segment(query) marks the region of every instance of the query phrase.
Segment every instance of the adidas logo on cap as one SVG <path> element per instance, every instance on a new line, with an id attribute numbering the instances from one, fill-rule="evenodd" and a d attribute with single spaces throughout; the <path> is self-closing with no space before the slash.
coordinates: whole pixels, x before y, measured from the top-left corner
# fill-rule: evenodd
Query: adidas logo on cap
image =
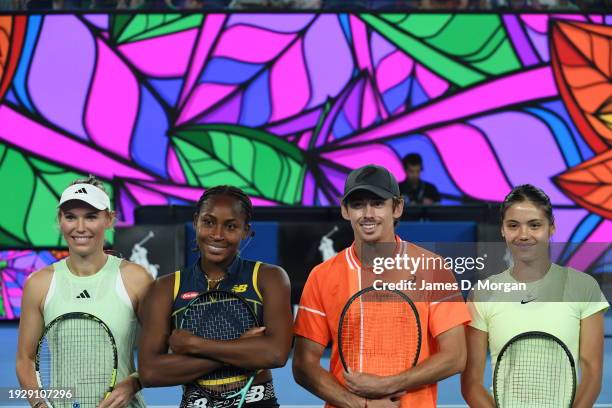
<path id="1" fill-rule="evenodd" d="M 87 290 L 84 290 L 75 298 L 80 299 L 91 298 Z"/>
<path id="2" fill-rule="evenodd" d="M 105 192 L 105 191 L 93 185 L 85 184 L 84 183 L 69 186 L 62 194 L 59 202 L 59 206 L 70 200 L 78 200 L 83 201 L 88 204 L 99 210 L 110 210 L 111 206 L 109 197 Z"/>

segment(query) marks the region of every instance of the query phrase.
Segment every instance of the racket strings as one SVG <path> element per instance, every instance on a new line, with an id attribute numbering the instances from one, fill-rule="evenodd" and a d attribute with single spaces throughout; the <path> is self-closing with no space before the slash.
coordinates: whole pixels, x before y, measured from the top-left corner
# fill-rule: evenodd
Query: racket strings
<path id="1" fill-rule="evenodd" d="M 103 399 L 110 385 L 114 368 L 115 357 L 112 344 L 108 334 L 100 324 L 93 320 L 82 318 L 72 318 L 59 321 L 50 327 L 42 341 L 39 353 L 39 372 L 42 389 L 72 390 L 72 399 L 50 400 L 54 407 L 72 407 L 75 400 L 84 408 L 96 407 Z"/>
<path id="2" fill-rule="evenodd" d="M 570 360 L 564 349 L 554 340 L 543 337 L 526 337 L 512 343 L 498 362 L 497 374 L 494 385 L 499 406 L 505 408 L 512 408 L 569 407 L 572 402 L 574 391 L 574 371 Z"/>
<path id="3" fill-rule="evenodd" d="M 181 328 L 185 329 L 198 336 L 209 339 L 226 341 L 238 339 L 250 328 L 258 326 L 258 322 L 247 304 L 242 300 L 227 293 L 220 292 L 212 294 L 204 294 L 186 309 L 182 319 Z M 224 366 L 204 376 L 197 383 L 209 392 L 221 396 L 227 393 L 244 387 L 252 374 L 252 370 L 231 366 Z"/>
<path id="4" fill-rule="evenodd" d="M 417 318 L 408 302 L 394 292 L 371 291 L 365 293 L 354 300 L 347 309 L 342 322 L 342 352 L 346 364 L 351 370 L 380 375 L 393 375 L 412 367 L 416 355 L 420 346 L 420 342 Z"/>

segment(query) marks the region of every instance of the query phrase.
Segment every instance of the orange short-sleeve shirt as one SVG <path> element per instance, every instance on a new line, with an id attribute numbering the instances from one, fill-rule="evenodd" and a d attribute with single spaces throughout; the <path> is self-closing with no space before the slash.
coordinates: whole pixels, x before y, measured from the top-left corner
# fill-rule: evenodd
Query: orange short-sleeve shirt
<path id="1" fill-rule="evenodd" d="M 353 246 L 342 251 L 335 256 L 318 265 L 311 271 L 304 288 L 300 302 L 294 328 L 295 334 L 325 346 L 331 343 L 332 348 L 331 352 L 330 371 L 340 383 L 344 385 L 343 368 L 339 356 L 337 343 L 339 319 L 344 306 L 351 296 L 360 290 L 364 280 L 362 274 L 371 273 L 362 270 Z M 470 315 L 466 305 L 462 301 L 444 302 L 434 302 L 421 299 L 415 302 L 423 332 L 421 350 L 417 364 L 423 361 L 436 351 L 435 337 L 451 328 L 469 323 Z M 437 392 L 437 385 L 433 384 L 405 394 L 401 400 L 401 407 L 426 408 L 436 408 Z M 404 243 L 414 248 L 421 249 L 411 244 Z M 332 407 L 329 403 L 325 407 Z"/>

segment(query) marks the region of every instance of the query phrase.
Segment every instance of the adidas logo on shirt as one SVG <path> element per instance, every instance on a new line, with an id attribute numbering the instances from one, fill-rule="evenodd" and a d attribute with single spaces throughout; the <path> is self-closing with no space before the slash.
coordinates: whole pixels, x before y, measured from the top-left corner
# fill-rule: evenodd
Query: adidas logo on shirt
<path id="1" fill-rule="evenodd" d="M 84 290 L 75 298 L 80 299 L 86 299 L 91 298 L 90 294 L 86 291 L 88 290 Z"/>
<path id="2" fill-rule="evenodd" d="M 88 194 L 88 193 L 85 188 L 82 188 L 78 190 L 73 194 Z"/>

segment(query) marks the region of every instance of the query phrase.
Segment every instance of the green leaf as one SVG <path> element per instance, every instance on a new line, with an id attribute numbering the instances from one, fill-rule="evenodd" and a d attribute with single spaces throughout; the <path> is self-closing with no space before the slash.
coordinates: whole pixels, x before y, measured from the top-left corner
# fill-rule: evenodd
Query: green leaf
<path id="1" fill-rule="evenodd" d="M 6 312 L 4 308 L 4 300 L 2 294 L 3 293 L 2 288 L 2 282 L 0 279 L 0 318 L 6 318 Z M 1 270 L 0 273 L 1 275 Z"/>
<path id="2" fill-rule="evenodd" d="M 121 34 L 121 33 L 129 23 L 134 16 L 130 15 L 121 14 L 111 15 L 111 22 L 110 26 L 111 38 L 116 41 Z"/>
<path id="3" fill-rule="evenodd" d="M 0 229 L 0 244 L 4 247 L 13 248 L 17 248 L 23 246 L 23 243 L 12 236 L 5 232 Z"/>
<path id="4" fill-rule="evenodd" d="M 207 188 L 222 184 L 235 185 L 251 195 L 286 204 L 296 204 L 301 201 L 303 184 L 305 175 L 305 162 L 302 152 L 294 145 L 278 137 L 259 130 L 231 125 L 190 125 L 174 131 L 172 141 L 189 185 Z"/>
<path id="5" fill-rule="evenodd" d="M 178 14 L 137 14 L 133 15 L 117 15 L 112 17 L 112 26 L 111 31 L 114 42 L 120 44 L 137 41 L 178 32 L 198 27 L 202 24 L 203 18 L 202 14 L 190 14 L 186 15 Z"/>
<path id="6" fill-rule="evenodd" d="M 65 246 L 57 222 L 57 203 L 62 192 L 73 181 L 80 178 L 86 178 L 85 174 L 72 171 L 43 160 L 27 156 L 20 151 L 0 143 L 0 185 L 11 185 L 11 197 L 3 207 L 3 215 L 0 219 L 0 245 L 11 247 L 44 247 Z M 112 188 L 111 184 L 105 184 L 106 190 L 110 192 L 112 202 Z M 112 241 L 112 234 L 107 236 Z"/>
<path id="7" fill-rule="evenodd" d="M 400 18 L 396 15 L 383 14 L 379 15 L 362 14 L 361 18 L 374 29 L 427 68 L 449 81 L 461 87 L 466 87 L 485 80 L 492 76 L 500 75 L 520 69 L 521 65 L 509 39 L 500 16 L 485 14 L 413 14 Z"/>

